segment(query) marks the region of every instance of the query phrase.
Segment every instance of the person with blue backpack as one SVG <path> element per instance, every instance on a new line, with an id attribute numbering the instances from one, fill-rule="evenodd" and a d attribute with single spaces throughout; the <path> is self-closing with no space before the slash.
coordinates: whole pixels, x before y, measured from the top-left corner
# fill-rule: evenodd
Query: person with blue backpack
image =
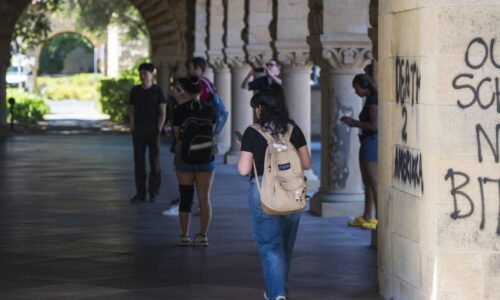
<path id="1" fill-rule="evenodd" d="M 173 116 L 173 125 L 176 147 L 174 163 L 179 184 L 180 201 L 179 206 L 179 218 L 181 229 L 181 234 L 178 246 L 208 246 L 207 232 L 210 224 L 212 213 L 210 195 L 215 168 L 214 137 L 214 130 L 216 121 L 212 106 L 199 100 L 202 91 L 201 80 L 195 76 L 177 79 L 175 86 L 176 97 L 180 99 L 180 105 L 175 108 Z M 190 237 L 189 229 L 195 185 L 197 192 L 200 208 L 200 231 L 192 241 Z"/>

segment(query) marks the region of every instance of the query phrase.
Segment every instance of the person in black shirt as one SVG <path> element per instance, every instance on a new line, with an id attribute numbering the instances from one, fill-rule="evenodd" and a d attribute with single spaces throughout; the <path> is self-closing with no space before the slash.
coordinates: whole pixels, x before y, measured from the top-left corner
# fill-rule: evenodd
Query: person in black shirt
<path id="1" fill-rule="evenodd" d="M 174 163 L 179 184 L 180 199 L 179 208 L 179 219 L 181 227 L 181 234 L 178 246 L 208 246 L 207 232 L 210 224 L 212 213 L 210 198 L 210 194 L 215 167 L 215 163 L 213 155 L 213 130 L 215 122 L 215 115 L 212 106 L 199 100 L 202 92 L 202 84 L 200 78 L 196 76 L 188 78 L 179 78 L 176 83 L 175 90 L 181 104 L 176 107 L 174 111 L 173 123 L 174 133 L 177 143 L 176 152 Z M 209 125 L 209 134 L 204 133 L 204 136 L 210 135 L 212 139 L 211 146 L 205 148 L 210 154 L 206 162 L 200 163 L 195 163 L 184 161 L 182 151 L 187 148 L 183 144 L 187 142 L 184 135 L 187 134 L 185 124 L 188 119 L 191 121 L 195 119 L 199 121 L 199 127 L 195 127 L 197 132 L 202 126 L 201 124 Z M 189 229 L 194 192 L 194 185 L 196 185 L 200 208 L 200 230 L 192 242 L 189 233 Z M 191 146 L 189 151 L 196 152 L 195 147 Z"/>
<path id="2" fill-rule="evenodd" d="M 277 216 L 268 215 L 263 212 L 260 201 L 260 194 L 255 180 L 262 180 L 264 165 L 265 154 L 268 144 L 264 137 L 253 128 L 248 127 L 242 137 L 240 157 L 238 163 L 238 170 L 242 176 L 251 175 L 249 198 L 249 204 L 252 217 L 253 229 L 253 234 L 258 246 L 262 261 L 265 284 L 265 299 L 286 299 L 288 292 L 286 285 L 291 263 L 292 254 L 300 219 L 300 213 Z M 289 123 L 294 125 L 290 140 L 298 152 L 303 170 L 311 169 L 311 160 L 305 137 L 299 127 L 290 120 L 282 88 L 278 85 L 273 85 L 260 91 L 251 99 L 251 105 L 255 112 L 258 124 L 278 140 L 287 132 Z M 255 160 L 257 174 L 253 174 L 253 160 Z"/>
<path id="3" fill-rule="evenodd" d="M 377 218 L 377 190 L 378 146 L 378 99 L 377 90 L 371 78 L 365 74 L 357 74 L 353 80 L 353 87 L 357 95 L 366 99 L 358 120 L 345 116 L 341 118 L 341 121 L 350 127 L 356 127 L 361 129 L 360 139 L 361 145 L 359 153 L 360 167 L 364 185 L 365 199 L 365 205 L 363 215 L 357 217 L 353 220 L 348 222 L 348 226 L 358 226 L 367 229 L 376 229 L 378 223 Z M 372 218 L 372 207 L 375 206 L 375 218 Z"/>
<path id="4" fill-rule="evenodd" d="M 129 201 L 134 202 L 145 202 L 147 193 L 149 190 L 149 201 L 154 202 L 159 194 L 161 181 L 160 158 L 160 135 L 166 116 L 166 98 L 162 88 L 153 83 L 155 69 L 154 65 L 150 63 L 144 63 L 139 66 L 139 73 L 141 84 L 133 87 L 130 93 L 129 103 L 130 107 L 130 129 L 133 138 L 134 154 L 135 175 L 136 195 Z M 148 149 L 150 170 L 148 183 L 148 187 L 146 190 L 146 180 L 147 180 L 145 159 L 146 149 Z"/>
<path id="5" fill-rule="evenodd" d="M 280 71 L 278 63 L 274 59 L 267 62 L 265 67 L 261 68 L 255 68 L 251 69 L 242 83 L 241 86 L 243 89 L 247 89 L 253 91 L 258 91 L 269 87 L 272 85 L 281 85 L 282 81 L 279 77 Z"/>

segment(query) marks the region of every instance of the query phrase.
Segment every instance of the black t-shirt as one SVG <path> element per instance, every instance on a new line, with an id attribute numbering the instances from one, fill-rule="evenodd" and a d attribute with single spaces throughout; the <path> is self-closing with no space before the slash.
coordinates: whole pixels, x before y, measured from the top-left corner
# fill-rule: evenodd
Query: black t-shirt
<path id="1" fill-rule="evenodd" d="M 160 104 L 166 104 L 166 98 L 162 88 L 155 84 L 146 90 L 140 85 L 134 86 L 130 93 L 129 102 L 134 108 L 134 123 L 135 130 L 142 132 L 158 131 L 158 123 L 160 112 Z"/>
<path id="2" fill-rule="evenodd" d="M 181 127 L 185 120 L 189 117 L 196 117 L 204 119 L 210 119 L 215 125 L 215 115 L 212 106 L 198 101 L 192 100 L 177 106 L 174 110 L 173 117 L 173 126 Z"/>
<path id="3" fill-rule="evenodd" d="M 363 122 L 370 122 L 370 119 L 369 106 L 374 105 L 378 105 L 378 98 L 376 95 L 372 95 L 368 97 L 367 98 L 359 116 L 359 120 Z M 373 135 L 377 133 L 377 131 L 366 130 L 362 130 L 361 137 L 367 137 Z"/>
<path id="4" fill-rule="evenodd" d="M 254 91 L 258 91 L 264 89 L 268 87 L 272 84 L 273 81 L 271 77 L 267 76 L 262 76 L 256 78 L 248 84 L 248 89 Z"/>
<path id="5" fill-rule="evenodd" d="M 241 151 L 244 151 L 253 153 L 258 175 L 260 176 L 263 174 L 265 155 L 266 150 L 268 145 L 266 140 L 258 131 L 251 127 L 248 127 L 244 132 L 241 144 Z M 290 139 L 290 141 L 296 149 L 298 149 L 308 144 L 307 143 L 304 135 L 300 128 L 295 124 Z M 254 172 L 252 167 L 251 177 L 254 177 Z"/>

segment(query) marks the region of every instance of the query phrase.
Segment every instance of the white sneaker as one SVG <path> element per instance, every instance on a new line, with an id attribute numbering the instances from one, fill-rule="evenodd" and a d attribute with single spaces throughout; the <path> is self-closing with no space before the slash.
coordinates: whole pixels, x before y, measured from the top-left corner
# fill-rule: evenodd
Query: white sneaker
<path id="1" fill-rule="evenodd" d="M 208 238 L 200 233 L 196 235 L 193 242 L 194 246 L 201 247 L 207 247 L 208 245 Z"/>
<path id="2" fill-rule="evenodd" d="M 178 246 L 183 247 L 187 247 L 191 245 L 191 239 L 189 235 L 185 236 L 181 235 L 180 238 L 179 243 L 178 241 Z"/>
<path id="3" fill-rule="evenodd" d="M 166 210 L 162 212 L 162 215 L 167 216 L 178 216 L 179 214 L 179 203 L 178 199 L 176 199 L 172 201 L 170 207 Z"/>
<path id="4" fill-rule="evenodd" d="M 284 296 L 278 296 L 274 299 L 277 300 L 285 300 L 288 298 Z M 266 300 L 270 300 L 268 297 L 266 292 L 264 292 L 264 299 Z"/>

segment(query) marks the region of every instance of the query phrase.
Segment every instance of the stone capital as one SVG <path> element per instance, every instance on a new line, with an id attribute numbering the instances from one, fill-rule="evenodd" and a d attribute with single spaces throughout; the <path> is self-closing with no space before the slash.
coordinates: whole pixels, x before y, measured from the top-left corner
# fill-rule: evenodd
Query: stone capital
<path id="1" fill-rule="evenodd" d="M 226 49 L 225 51 L 226 57 L 226 64 L 231 68 L 238 68 L 243 66 L 248 63 L 246 61 L 246 56 L 244 52 L 243 51 L 234 49 L 234 50 L 230 49 Z"/>
<path id="2" fill-rule="evenodd" d="M 341 47 L 334 47 L 324 48 L 322 51 L 322 57 L 329 65 L 335 69 L 363 69 L 373 59 L 371 47 L 339 46 Z"/>
<path id="3" fill-rule="evenodd" d="M 245 48 L 247 54 L 248 62 L 255 67 L 259 67 L 265 65 L 272 57 L 272 51 L 269 46 L 270 45 L 247 45 Z"/>
<path id="4" fill-rule="evenodd" d="M 227 68 L 227 66 L 225 62 L 224 55 L 223 55 L 220 53 L 216 55 L 210 55 L 210 52 L 209 55 L 208 63 L 212 68 L 217 69 Z"/>
<path id="5" fill-rule="evenodd" d="M 282 64 L 287 67 L 308 67 L 312 65 L 312 63 L 310 59 L 310 55 L 309 51 L 297 50 L 299 51 L 290 50 L 292 51 L 282 51 L 278 52 L 278 61 Z"/>
<path id="6" fill-rule="evenodd" d="M 309 47 L 305 42 L 297 41 L 284 41 L 276 41 L 274 44 L 277 54 L 277 58 L 280 63 L 287 67 L 308 67 L 312 65 L 311 56 L 310 52 Z"/>

